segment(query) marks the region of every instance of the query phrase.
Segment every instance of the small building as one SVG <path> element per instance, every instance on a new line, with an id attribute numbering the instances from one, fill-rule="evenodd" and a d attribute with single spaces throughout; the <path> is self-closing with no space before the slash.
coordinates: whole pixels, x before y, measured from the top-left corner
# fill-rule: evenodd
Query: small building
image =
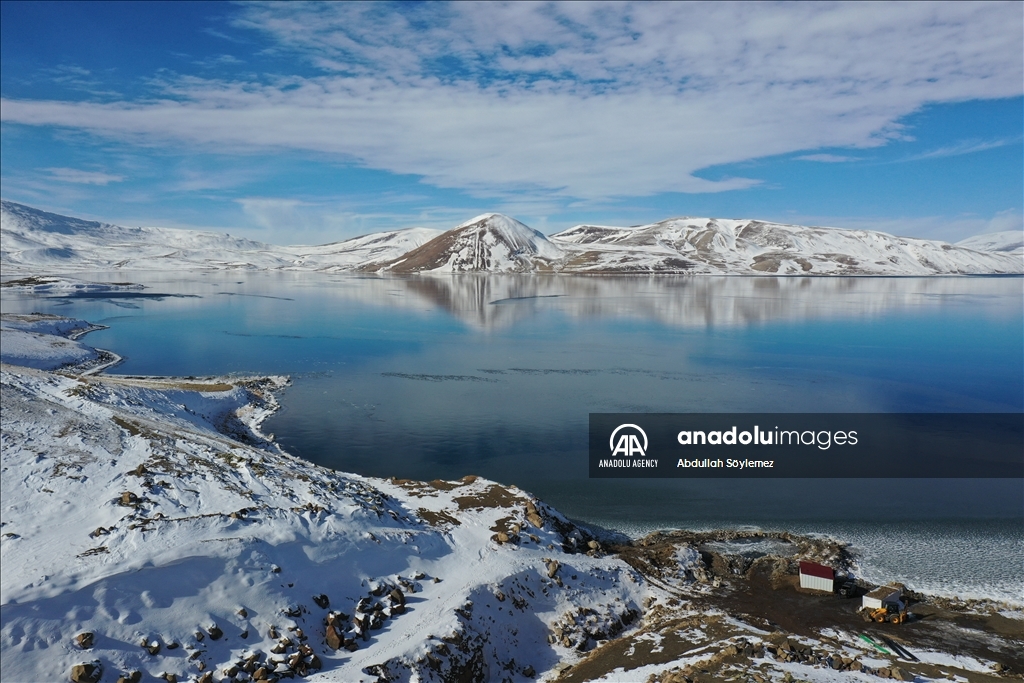
<path id="1" fill-rule="evenodd" d="M 891 603 L 901 607 L 902 588 L 895 586 L 882 586 L 864 595 L 862 599 L 862 609 L 878 609 L 883 607 L 887 603 Z"/>
<path id="2" fill-rule="evenodd" d="M 831 567 L 808 561 L 801 561 L 799 565 L 800 587 L 808 589 L 822 591 L 832 593 L 834 589 L 835 572 Z"/>

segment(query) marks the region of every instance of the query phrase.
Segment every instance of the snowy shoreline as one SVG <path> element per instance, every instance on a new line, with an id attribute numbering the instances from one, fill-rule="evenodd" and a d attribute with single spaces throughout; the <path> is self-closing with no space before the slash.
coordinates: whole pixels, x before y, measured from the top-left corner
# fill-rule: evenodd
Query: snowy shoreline
<path id="1" fill-rule="evenodd" d="M 99 328 L 57 316 L 4 316 L 4 354 L 39 352 L 39 369 L 5 362 L 0 369 L 3 385 L 3 578 L 0 588 L 4 680 L 20 681 L 113 679 L 139 671 L 157 677 L 211 681 L 275 680 L 283 675 L 308 675 L 311 680 L 553 680 L 600 656 L 618 638 L 648 639 L 669 613 L 713 625 L 715 647 L 699 646 L 701 652 L 717 652 L 738 638 L 759 639 L 762 655 L 770 634 L 695 603 L 715 596 L 710 575 L 693 546 L 673 545 L 671 565 L 648 574 L 614 554 L 599 540 L 523 490 L 468 476 L 458 481 L 419 482 L 375 479 L 328 470 L 284 453 L 259 426 L 278 406 L 275 392 L 288 385 L 285 377 L 134 377 L 84 373 L 81 366 L 101 356 L 70 337 Z M 990 671 L 992 663 L 975 657 L 965 665 L 969 671 Z M 706 660 L 691 654 L 667 663 L 685 667 Z M 719 657 L 714 666 L 748 666 Z M 813 552 L 835 552 L 835 544 L 824 543 Z M 626 680 L 653 665 L 608 680 Z M 816 680 L 807 666 L 799 674 Z"/>

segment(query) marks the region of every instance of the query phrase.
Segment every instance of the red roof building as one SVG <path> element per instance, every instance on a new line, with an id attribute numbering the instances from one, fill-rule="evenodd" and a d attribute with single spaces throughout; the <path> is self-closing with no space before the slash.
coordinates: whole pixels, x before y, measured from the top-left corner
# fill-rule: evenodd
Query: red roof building
<path id="1" fill-rule="evenodd" d="M 800 582 L 800 586 L 803 588 L 833 593 L 835 574 L 833 568 L 813 562 L 804 561 L 799 562 Z"/>

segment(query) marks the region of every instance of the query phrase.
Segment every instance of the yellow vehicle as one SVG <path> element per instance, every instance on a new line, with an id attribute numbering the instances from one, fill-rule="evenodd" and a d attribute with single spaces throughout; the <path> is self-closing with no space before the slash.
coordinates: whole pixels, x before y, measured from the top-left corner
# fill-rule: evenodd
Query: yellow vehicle
<path id="1" fill-rule="evenodd" d="M 883 623 L 888 622 L 894 624 L 901 624 L 905 622 L 907 618 L 906 604 L 900 603 L 887 602 L 882 607 L 874 609 L 869 609 L 864 612 L 864 617 L 866 621 L 873 621 L 879 623 Z"/>

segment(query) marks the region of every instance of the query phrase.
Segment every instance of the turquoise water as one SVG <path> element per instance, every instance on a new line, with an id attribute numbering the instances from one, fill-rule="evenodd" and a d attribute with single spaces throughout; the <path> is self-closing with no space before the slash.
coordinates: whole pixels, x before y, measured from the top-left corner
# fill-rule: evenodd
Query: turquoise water
<path id="1" fill-rule="evenodd" d="M 587 479 L 587 421 L 589 412 L 1020 412 L 1024 407 L 1024 282 L 1019 278 L 897 278 L 455 277 L 389 279 L 307 274 L 119 274 L 89 279 L 145 282 L 149 294 L 177 295 L 153 299 L 41 298 L 3 292 L 3 310 L 56 312 L 111 326 L 86 340 L 126 357 L 116 373 L 187 375 L 276 372 L 294 377 L 280 411 L 264 425 L 287 450 L 322 465 L 368 475 L 432 479 L 477 474 L 533 491 L 574 519 L 634 534 L 665 527 L 755 526 L 831 533 L 875 550 L 865 554 L 865 573 L 881 572 L 919 587 L 1015 597 L 1024 595 L 1024 488 L 1019 480 L 771 480 L 689 481 L 597 480 Z M 950 564 L 955 538 L 992 557 L 990 570 Z M 908 561 L 889 541 L 937 538 Z"/>

